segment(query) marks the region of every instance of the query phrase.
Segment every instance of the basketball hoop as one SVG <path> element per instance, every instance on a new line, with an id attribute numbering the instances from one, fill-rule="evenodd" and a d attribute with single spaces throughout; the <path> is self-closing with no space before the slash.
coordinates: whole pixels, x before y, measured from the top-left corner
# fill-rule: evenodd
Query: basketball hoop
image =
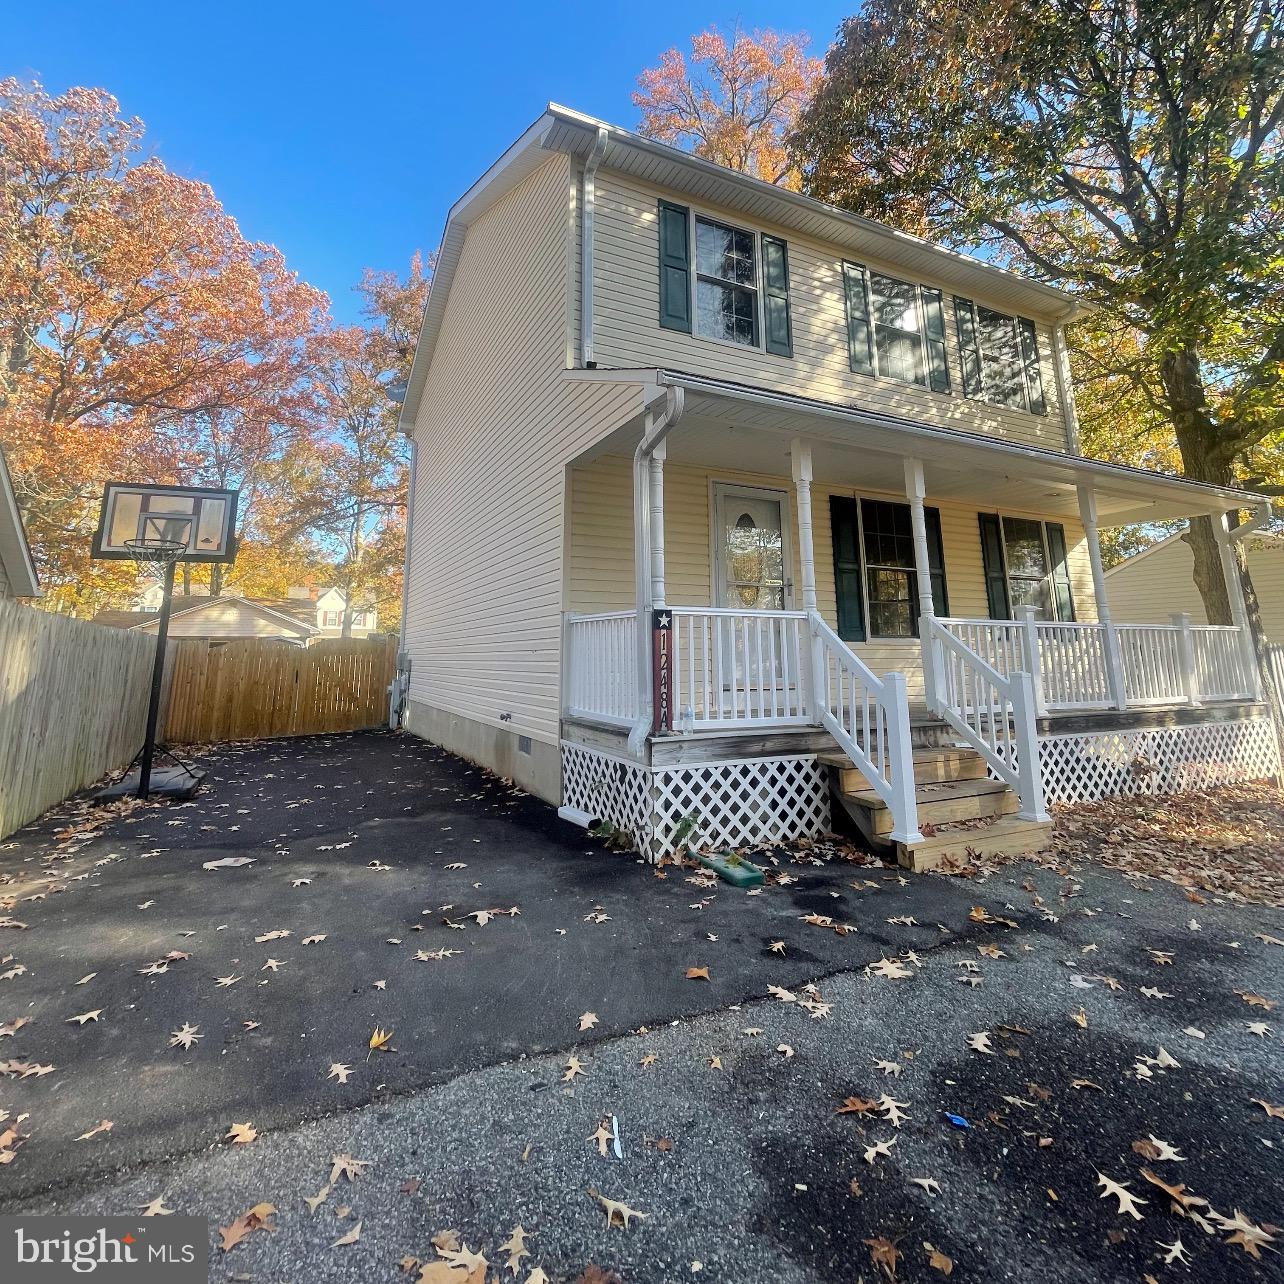
<path id="1" fill-rule="evenodd" d="M 129 550 L 133 561 L 144 571 L 150 572 L 163 581 L 168 568 L 174 565 L 187 551 L 187 545 L 184 541 L 159 539 L 129 539 L 124 541 L 124 546 Z"/>

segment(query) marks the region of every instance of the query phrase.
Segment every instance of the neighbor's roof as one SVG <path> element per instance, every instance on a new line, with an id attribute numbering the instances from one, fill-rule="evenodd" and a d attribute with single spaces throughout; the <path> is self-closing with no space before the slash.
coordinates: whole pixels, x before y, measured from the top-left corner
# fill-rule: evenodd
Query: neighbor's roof
<path id="1" fill-rule="evenodd" d="M 0 450 L 0 564 L 13 594 L 18 597 L 40 597 L 42 593 L 4 456 Z"/>
<path id="2" fill-rule="evenodd" d="M 414 360 L 399 421 L 402 432 L 413 426 L 468 225 L 558 151 L 582 160 L 602 141 L 601 166 L 710 204 L 741 211 L 749 217 L 841 246 L 853 253 L 894 262 L 921 276 L 981 296 L 987 301 L 1053 323 L 1067 321 L 1086 308 L 1074 295 L 1027 277 L 728 168 L 552 102 L 540 116 L 450 209 L 439 247 Z"/>
<path id="3" fill-rule="evenodd" d="M 243 604 L 264 615 L 277 618 L 303 633 L 319 633 L 315 623 L 315 606 L 312 602 L 289 599 L 255 599 L 231 595 L 212 596 L 175 594 L 171 610 L 171 619 L 200 612 L 217 603 L 231 603 Z M 121 629 L 141 629 L 159 618 L 159 611 L 111 610 L 98 611 L 93 622 Z"/>
<path id="4" fill-rule="evenodd" d="M 1134 566 L 1148 557 L 1183 537 L 1186 531 L 1181 530 L 1153 543 L 1146 548 L 1109 568 L 1104 572 L 1107 578 L 1119 572 Z M 1250 546 L 1260 545 L 1284 547 L 1284 537 L 1269 531 L 1258 531 L 1249 536 L 1245 542 Z"/>

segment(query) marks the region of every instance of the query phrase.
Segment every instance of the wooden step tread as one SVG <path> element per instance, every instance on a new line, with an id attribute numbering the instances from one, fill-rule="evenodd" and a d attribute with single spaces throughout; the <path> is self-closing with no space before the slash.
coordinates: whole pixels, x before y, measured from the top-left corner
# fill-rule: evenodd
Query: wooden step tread
<path id="1" fill-rule="evenodd" d="M 972 851 L 980 855 L 1009 854 L 1031 854 L 1044 848 L 1051 839 L 1052 821 L 1032 821 L 1009 814 L 980 825 L 955 824 L 938 828 L 922 842 L 908 848 L 902 844 L 896 844 L 898 862 L 902 867 L 919 872 L 939 867 L 947 858 L 962 863 Z"/>
<path id="2" fill-rule="evenodd" d="M 920 805 L 1009 792 L 1009 787 L 1005 782 L 982 778 L 915 784 L 915 797 Z M 873 789 L 845 790 L 845 795 L 854 802 L 872 809 L 886 808 L 886 803 Z"/>
<path id="3" fill-rule="evenodd" d="M 976 750 L 965 747 L 929 747 L 914 749 L 912 755 L 914 763 L 929 763 L 942 761 L 959 762 L 970 762 L 980 760 L 980 755 Z M 845 753 L 838 752 L 816 754 L 816 759 L 822 765 L 845 770 L 854 769 L 854 765 Z"/>

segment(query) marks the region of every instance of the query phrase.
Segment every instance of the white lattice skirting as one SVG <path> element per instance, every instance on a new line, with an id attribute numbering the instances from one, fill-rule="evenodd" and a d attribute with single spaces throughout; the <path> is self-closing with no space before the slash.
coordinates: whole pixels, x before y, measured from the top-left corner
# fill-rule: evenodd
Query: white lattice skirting
<path id="1" fill-rule="evenodd" d="M 1161 795 L 1279 775 L 1280 767 L 1274 734 L 1269 719 L 1248 719 L 1139 730 L 1092 732 L 1041 737 L 1039 745 L 1045 796 L 1047 803 L 1095 801 L 1115 795 Z"/>
<path id="2" fill-rule="evenodd" d="M 583 810 L 633 835 L 637 849 L 654 860 L 671 851 L 678 834 L 701 846 L 736 847 L 816 836 L 830 827 L 828 780 L 825 770 L 811 754 L 652 767 L 562 741 L 563 805 Z M 688 818 L 694 826 L 683 834 Z"/>

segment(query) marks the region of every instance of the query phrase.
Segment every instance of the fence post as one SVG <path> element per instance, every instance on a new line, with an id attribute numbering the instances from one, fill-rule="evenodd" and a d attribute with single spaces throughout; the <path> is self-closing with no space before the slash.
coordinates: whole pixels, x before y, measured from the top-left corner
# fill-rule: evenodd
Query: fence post
<path id="1" fill-rule="evenodd" d="M 888 673 L 884 677 L 887 705 L 886 733 L 887 737 L 887 758 L 895 804 L 893 811 L 893 828 L 888 837 L 893 841 L 909 845 L 924 841 L 917 822 L 916 786 L 910 728 L 909 705 L 906 678 L 902 673 Z"/>
<path id="2" fill-rule="evenodd" d="M 1200 704 L 1200 697 L 1196 669 L 1194 643 L 1191 628 L 1191 615 L 1185 611 L 1170 614 L 1171 623 L 1178 629 L 1178 653 L 1182 674 L 1182 681 L 1186 704 L 1194 706 Z"/>
<path id="3" fill-rule="evenodd" d="M 1035 610 L 1034 606 L 1025 605 L 1014 608 L 1020 635 L 1023 664 L 1030 677 L 1034 712 L 1038 716 L 1046 715 L 1047 710 L 1043 690 L 1041 657 Z"/>
<path id="4" fill-rule="evenodd" d="M 1019 792 L 1021 807 L 1017 814 L 1022 820 L 1043 821 L 1049 819 L 1045 804 L 1040 762 L 1032 676 L 1025 673 L 1013 673 L 1011 677 L 1012 716 L 1017 739 Z"/>

